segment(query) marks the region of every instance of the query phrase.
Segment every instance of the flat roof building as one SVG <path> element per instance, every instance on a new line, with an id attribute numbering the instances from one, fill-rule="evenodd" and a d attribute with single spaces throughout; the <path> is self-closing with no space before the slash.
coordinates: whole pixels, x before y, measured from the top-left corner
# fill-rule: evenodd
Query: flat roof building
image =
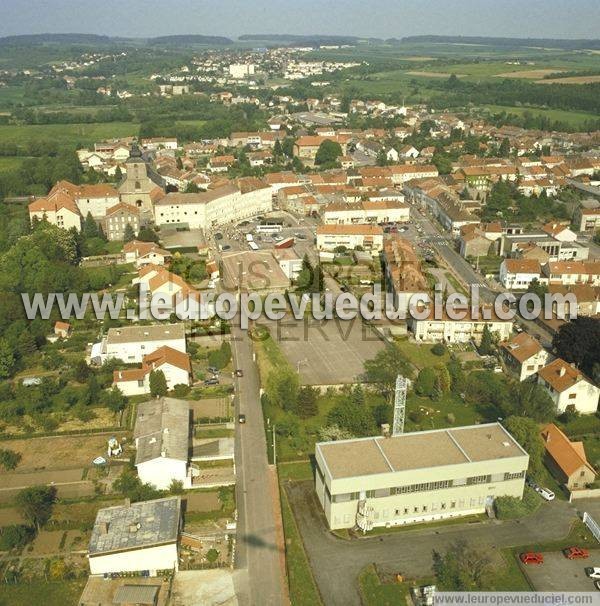
<path id="1" fill-rule="evenodd" d="M 151 576 L 155 576 L 159 570 L 178 570 L 178 540 L 181 517 L 181 501 L 179 497 L 169 497 L 161 499 L 99 509 L 93 529 L 88 550 L 88 556 L 91 574 L 103 574 L 148 571 Z"/>
<path id="2" fill-rule="evenodd" d="M 368 530 L 376 526 L 394 526 L 480 513 L 499 496 L 522 497 L 529 456 L 510 434 L 498 423 L 409 433 L 391 437 L 375 437 L 320 443 L 316 443 L 316 491 L 331 529 L 359 527 Z"/>

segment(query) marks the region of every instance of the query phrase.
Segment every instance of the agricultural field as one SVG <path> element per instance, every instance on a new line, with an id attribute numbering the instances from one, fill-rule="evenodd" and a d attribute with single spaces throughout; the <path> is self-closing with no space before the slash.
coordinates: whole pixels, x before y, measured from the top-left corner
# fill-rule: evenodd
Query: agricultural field
<path id="1" fill-rule="evenodd" d="M 23 125 L 0 125 L 0 140 L 7 144 L 11 143 L 24 146 L 33 145 L 42 141 L 52 141 L 65 146 L 90 145 L 99 140 L 138 135 L 139 124 L 123 122 L 110 122 L 108 123 L 73 124 Z"/>

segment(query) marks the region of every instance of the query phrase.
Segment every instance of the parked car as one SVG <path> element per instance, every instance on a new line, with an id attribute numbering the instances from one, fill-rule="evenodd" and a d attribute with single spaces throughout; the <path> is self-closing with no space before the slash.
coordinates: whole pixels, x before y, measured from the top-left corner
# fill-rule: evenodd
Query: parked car
<path id="1" fill-rule="evenodd" d="M 215 240 L 219 240 L 223 239 L 223 234 L 219 232 L 216 232 L 214 235 Z"/>
<path id="2" fill-rule="evenodd" d="M 544 558 L 542 553 L 534 552 L 525 552 L 521 553 L 519 557 L 522 563 L 528 565 L 532 564 L 533 565 L 540 565 L 544 563 Z"/>
<path id="3" fill-rule="evenodd" d="M 586 567 L 585 570 L 587 576 L 591 578 L 596 580 L 600 580 L 600 567 Z"/>
<path id="4" fill-rule="evenodd" d="M 246 415 L 244 414 L 239 414 L 238 417 L 238 422 L 241 424 L 245 424 L 246 422 Z"/>
<path id="5" fill-rule="evenodd" d="M 231 246 L 227 244 L 221 244 L 223 245 L 219 245 L 220 250 L 222 251 L 226 251 L 231 249 Z"/>
<path id="6" fill-rule="evenodd" d="M 219 369 L 213 366 L 210 366 L 206 369 L 214 375 L 219 373 Z"/>
<path id="7" fill-rule="evenodd" d="M 207 386 L 218 385 L 219 383 L 219 378 L 217 377 L 214 377 L 204 380 L 204 385 Z"/>
<path id="8" fill-rule="evenodd" d="M 555 495 L 552 491 L 548 489 L 543 487 L 538 486 L 535 489 L 541 497 L 547 501 L 551 501 L 555 499 Z"/>
<path id="9" fill-rule="evenodd" d="M 571 560 L 578 559 L 584 559 L 588 558 L 590 554 L 589 550 L 575 546 L 568 547 L 562 551 L 566 558 Z"/>
<path id="10" fill-rule="evenodd" d="M 243 377 L 243 370 L 241 369 L 236 369 L 235 372 L 235 376 L 238 377 Z"/>

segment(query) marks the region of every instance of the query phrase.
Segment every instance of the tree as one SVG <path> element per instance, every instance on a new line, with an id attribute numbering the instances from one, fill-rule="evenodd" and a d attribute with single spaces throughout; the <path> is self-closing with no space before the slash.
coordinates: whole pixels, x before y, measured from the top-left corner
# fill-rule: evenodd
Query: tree
<path id="1" fill-rule="evenodd" d="M 491 559 L 485 550 L 471 546 L 464 540 L 460 539 L 451 544 L 444 556 L 434 551 L 434 562 L 433 567 L 439 588 L 445 591 L 481 591 L 487 584 L 493 570 Z"/>
<path id="2" fill-rule="evenodd" d="M 421 368 L 414 385 L 414 389 L 417 394 L 421 396 L 430 397 L 433 395 L 436 381 L 436 372 L 430 367 Z"/>
<path id="3" fill-rule="evenodd" d="M 14 524 L 14 525 L 3 527 L 0 534 L 0 550 L 4 551 L 8 551 L 12 549 L 23 547 L 33 539 L 35 534 L 34 529 L 30 526 L 19 524 Z"/>
<path id="4" fill-rule="evenodd" d="M 10 450 L 6 449 L 0 449 L 0 464 L 6 471 L 10 471 L 15 469 L 19 463 L 22 457 L 20 453 Z"/>
<path id="5" fill-rule="evenodd" d="M 150 228 L 146 227 L 142 227 L 139 231 L 137 236 L 138 240 L 148 242 L 153 242 L 157 243 L 159 240 L 158 236 L 155 231 Z"/>
<path id="6" fill-rule="evenodd" d="M 335 165 L 339 157 L 343 155 L 341 145 L 337 142 L 330 139 L 325 139 L 320 145 L 315 157 L 315 165 Z"/>
<path id="7" fill-rule="evenodd" d="M 364 401 L 361 402 L 359 392 L 354 391 L 353 396 L 343 401 L 334 407 L 329 413 L 327 418 L 330 425 L 336 425 L 341 429 L 345 430 L 355 436 L 365 436 L 372 435 L 375 429 L 374 423 L 374 419 L 369 407 L 365 405 Z"/>
<path id="8" fill-rule="evenodd" d="M 479 348 L 480 353 L 483 355 L 491 355 L 494 350 L 494 345 L 492 335 L 488 325 L 486 324 L 484 327 Z"/>
<path id="9" fill-rule="evenodd" d="M 392 344 L 388 344 L 385 349 L 379 351 L 374 358 L 365 362 L 363 378 L 365 382 L 375 384 L 380 392 L 383 394 L 390 403 L 393 401 L 397 376 L 400 374 L 407 378 L 411 378 L 413 374 L 412 367 L 409 362 L 404 356 L 398 347 Z"/>
<path id="10" fill-rule="evenodd" d="M 20 511 L 23 518 L 35 527 L 38 532 L 44 524 L 46 524 L 52 515 L 53 507 L 57 499 L 57 491 L 55 486 L 32 486 L 22 490 L 16 495 L 15 502 Z"/>
<path id="11" fill-rule="evenodd" d="M 270 403 L 281 408 L 281 409 L 293 412 L 297 411 L 299 387 L 299 381 L 298 374 L 288 367 L 283 367 L 270 373 L 267 378 L 266 387 L 266 393 Z"/>
<path id="12" fill-rule="evenodd" d="M 318 436 L 320 441 L 333 441 L 351 439 L 354 437 L 348 430 L 341 429 L 338 425 L 334 424 L 321 428 L 318 432 Z"/>
<path id="13" fill-rule="evenodd" d="M 219 553 L 216 549 L 212 548 L 207 551 L 206 556 L 207 561 L 212 564 L 213 563 L 214 563 L 218 560 L 219 554 Z"/>
<path id="14" fill-rule="evenodd" d="M 508 157 L 510 153 L 511 148 L 509 139 L 506 136 L 502 141 L 499 147 L 498 152 L 498 156 L 504 158 Z"/>
<path id="15" fill-rule="evenodd" d="M 318 413 L 317 398 L 319 393 L 318 389 L 311 386 L 304 386 L 299 389 L 297 401 L 297 408 L 299 417 L 305 419 L 314 416 Z"/>
<path id="16" fill-rule="evenodd" d="M 168 388 L 166 378 L 162 370 L 155 370 L 150 373 L 149 381 L 150 391 L 152 396 L 157 397 L 165 396 L 168 392 Z"/>
<path id="17" fill-rule="evenodd" d="M 0 338 L 0 378 L 7 378 L 11 376 L 15 365 L 16 360 L 13 351 L 13 349 L 7 340 L 3 338 Z"/>
<path id="18" fill-rule="evenodd" d="M 505 417 L 509 417 L 513 415 L 530 418 L 540 423 L 549 421 L 553 419 L 556 412 L 556 408 L 553 401 L 547 391 L 541 386 L 535 383 L 525 382 L 514 384 L 511 390 L 510 397 L 500 406 Z"/>
<path id="19" fill-rule="evenodd" d="M 430 352 L 437 356 L 443 356 L 446 352 L 447 350 L 444 344 L 440 342 L 433 345 Z"/>
<path id="20" fill-rule="evenodd" d="M 523 448 L 529 455 L 529 474 L 535 477 L 543 472 L 543 460 L 545 452 L 545 448 L 540 434 L 538 425 L 534 420 L 520 416 L 510 416 L 504 423 L 507 430 Z"/>
<path id="21" fill-rule="evenodd" d="M 125 407 L 127 402 L 127 398 L 120 389 L 116 386 L 115 386 L 107 392 L 104 398 L 104 402 L 107 407 L 111 411 L 116 413 L 122 411 Z"/>
<path id="22" fill-rule="evenodd" d="M 135 502 L 154 499 L 162 494 L 151 485 L 142 483 L 134 470 L 126 467 L 118 478 L 114 481 L 113 486 L 114 490 L 121 494 L 125 497 L 130 499 L 131 502 Z"/>
<path id="23" fill-rule="evenodd" d="M 224 368 L 228 365 L 231 360 L 231 347 L 228 341 L 223 341 L 219 349 L 211 351 L 208 356 L 209 365 L 214 367 L 220 370 Z"/>
<path id="24" fill-rule="evenodd" d="M 184 491 L 183 482 L 180 480 L 173 479 L 170 484 L 169 489 L 169 493 L 172 495 L 178 495 L 183 494 Z"/>
<path id="25" fill-rule="evenodd" d="M 127 223 L 125 227 L 124 234 L 124 242 L 130 242 L 134 240 L 136 236 L 133 228 L 131 224 Z"/>
<path id="26" fill-rule="evenodd" d="M 559 357 L 570 363 L 574 363 L 585 373 L 591 376 L 598 370 L 593 367 L 600 362 L 600 319 L 592 317 L 581 316 L 561 326 L 554 338 L 553 343 Z"/>
<path id="27" fill-rule="evenodd" d="M 72 369 L 72 373 L 73 379 L 79 383 L 85 383 L 87 380 L 91 372 L 90 368 L 86 362 L 82 359 L 78 359 L 73 365 Z"/>
<path id="28" fill-rule="evenodd" d="M 540 283 L 538 279 L 534 278 L 529 284 L 527 291 L 529 293 L 533 293 L 537 295 L 543 303 L 545 293 L 548 293 L 548 287 L 546 284 Z"/>

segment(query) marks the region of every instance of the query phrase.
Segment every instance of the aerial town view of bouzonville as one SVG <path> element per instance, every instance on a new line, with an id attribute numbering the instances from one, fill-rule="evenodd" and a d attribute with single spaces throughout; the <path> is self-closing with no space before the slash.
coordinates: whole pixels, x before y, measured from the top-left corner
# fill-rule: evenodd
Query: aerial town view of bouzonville
<path id="1" fill-rule="evenodd" d="M 0 1 L 0 606 L 428 606 L 451 604 L 533 604 L 540 591 L 556 604 L 600 604 L 600 38 L 600 4 L 584 1 L 533 0 L 529 7 L 506 0 L 357 3 L 275 2 L 51 2 Z"/>

